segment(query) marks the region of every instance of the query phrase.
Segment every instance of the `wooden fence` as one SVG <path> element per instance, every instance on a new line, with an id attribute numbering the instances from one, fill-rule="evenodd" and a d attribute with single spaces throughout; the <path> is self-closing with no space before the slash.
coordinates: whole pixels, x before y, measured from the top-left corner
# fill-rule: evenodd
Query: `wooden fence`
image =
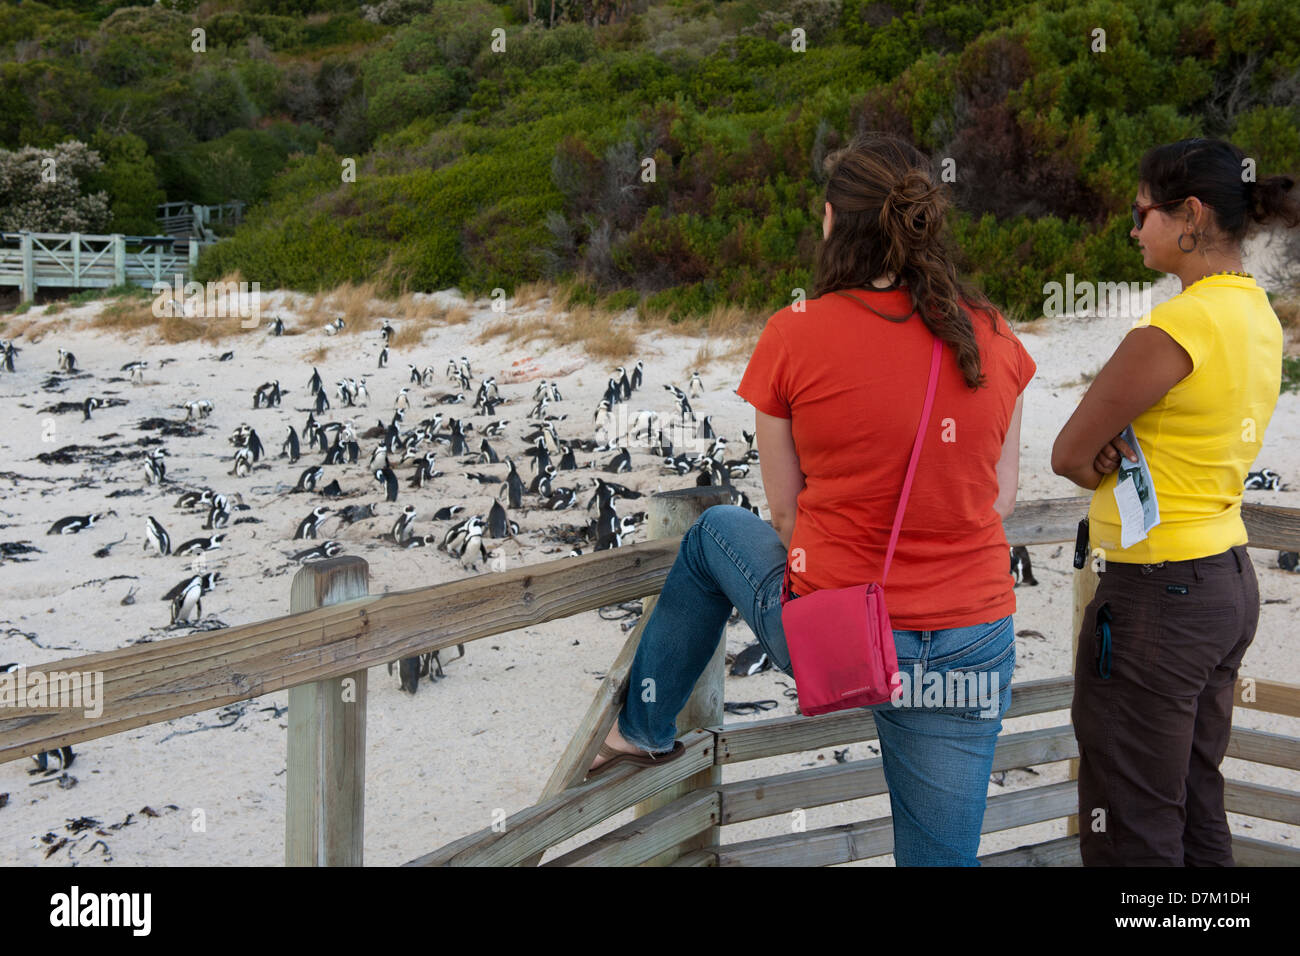
<path id="1" fill-rule="evenodd" d="M 151 287 L 158 281 L 173 285 L 177 273 L 188 278 L 197 263 L 200 243 L 189 242 L 183 253 L 177 249 L 178 240 L 172 236 L 142 236 L 39 233 L 0 233 L 0 285 L 19 286 L 22 302 L 34 302 L 36 291 L 40 287 L 83 288 L 110 288 L 130 284 Z"/>
<path id="2" fill-rule="evenodd" d="M 0 720 L 0 762 L 129 730 L 290 688 L 285 859 L 289 865 L 361 865 L 363 848 L 367 668 L 642 597 L 647 605 L 534 806 L 419 857 L 407 865 L 536 865 L 546 851 L 632 806 L 634 820 L 550 861 L 546 865 L 823 865 L 880 856 L 893 850 L 890 818 L 723 845 L 719 834 L 726 825 L 887 792 L 879 758 L 728 783 L 721 782 L 722 766 L 748 760 L 875 739 L 874 719 L 864 710 L 728 724 L 722 720 L 723 641 L 677 721 L 688 752 L 673 762 L 647 768 L 621 767 L 584 784 L 581 780 L 621 706 L 633 653 L 686 529 L 706 507 L 729 500 L 725 488 L 692 488 L 655 495 L 648 501 L 649 542 L 408 591 L 370 596 L 366 562 L 352 555 L 307 564 L 293 580 L 289 616 L 51 663 L 43 671 L 103 672 L 103 713 L 90 719 L 73 710 L 13 709 Z M 1075 783 L 1068 780 L 990 798 L 984 822 L 985 833 L 1077 815 Z M 1071 542 L 1089 500 L 1076 497 L 1020 502 L 1004 524 L 1009 542 L 1030 545 Z M 1050 764 L 1078 756 L 1067 712 L 1056 726 L 999 737 L 994 770 Z M 1300 825 L 1300 793 L 1229 779 L 1225 793 L 1228 811 Z M 1300 510 L 1248 504 L 1242 509 L 1251 548 L 1300 551 Z M 1235 727 L 1227 755 L 1271 766 L 1300 769 L 1300 738 Z M 1009 718 L 1069 709 L 1072 677 L 1015 684 Z M 982 858 L 992 865 L 1078 865 L 1077 837 L 1067 836 Z M 1300 686 L 1244 677 L 1254 691 L 1237 705 L 1300 718 Z M 1300 849 L 1234 834 L 1234 854 L 1243 865 L 1299 865 Z M 1075 574 L 1074 634 L 1097 578 L 1087 567 Z"/>
<path id="3" fill-rule="evenodd" d="M 210 228 L 212 223 L 239 225 L 242 221 L 245 203 L 236 201 L 210 206 L 196 204 L 186 201 L 159 204 L 156 208 L 156 219 L 165 234 L 180 237 L 194 237 L 207 241 L 214 241 L 215 237 Z"/>

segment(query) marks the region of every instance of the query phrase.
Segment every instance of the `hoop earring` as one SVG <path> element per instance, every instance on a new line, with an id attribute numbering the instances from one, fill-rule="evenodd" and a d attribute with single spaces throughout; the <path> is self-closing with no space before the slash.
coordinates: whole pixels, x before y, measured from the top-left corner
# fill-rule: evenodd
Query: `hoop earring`
<path id="1" fill-rule="evenodd" d="M 1180 234 L 1177 244 L 1179 249 L 1185 253 L 1189 253 L 1195 250 L 1197 246 L 1197 237 L 1193 234 Z M 1190 238 L 1192 243 L 1191 248 L 1184 248 L 1183 243 L 1183 238 Z"/>

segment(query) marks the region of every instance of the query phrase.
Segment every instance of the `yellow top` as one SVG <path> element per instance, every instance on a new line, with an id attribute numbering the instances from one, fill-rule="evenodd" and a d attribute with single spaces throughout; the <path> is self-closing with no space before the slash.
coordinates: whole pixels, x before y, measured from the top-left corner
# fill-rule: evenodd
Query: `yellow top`
<path id="1" fill-rule="evenodd" d="M 1257 457 L 1280 393 L 1283 329 L 1263 290 L 1250 277 L 1215 275 L 1200 279 L 1135 322 L 1133 328 L 1149 324 L 1165 331 L 1189 353 L 1194 370 L 1131 423 L 1151 472 L 1160 520 L 1143 541 L 1121 550 L 1120 518 L 1113 491 L 1119 470 L 1105 476 L 1093 494 L 1089 511 L 1090 547 L 1102 550 L 1107 561 L 1147 564 L 1211 556 L 1248 541 L 1240 511 L 1245 477 Z"/>

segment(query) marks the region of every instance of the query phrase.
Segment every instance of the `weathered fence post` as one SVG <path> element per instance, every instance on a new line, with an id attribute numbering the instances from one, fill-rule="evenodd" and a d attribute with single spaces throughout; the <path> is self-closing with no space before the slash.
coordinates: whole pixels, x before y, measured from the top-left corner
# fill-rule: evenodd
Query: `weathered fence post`
<path id="1" fill-rule="evenodd" d="M 361 866 L 363 861 L 366 701 L 367 671 L 363 669 L 347 676 L 308 683 L 289 688 L 285 860 L 287 866 Z M 307 563 L 292 579 L 290 613 L 298 613 L 359 598 L 368 595 L 368 564 L 358 556 L 345 556 Z"/>
<path id="2" fill-rule="evenodd" d="M 1087 607 L 1091 602 L 1099 584 L 1099 576 L 1093 565 L 1096 558 L 1090 553 L 1084 567 L 1073 571 L 1073 595 L 1071 672 L 1074 672 L 1074 662 L 1078 652 L 1079 635 Z M 1067 836 L 1079 834 L 1080 817 L 1077 812 L 1067 818 Z M 1079 758 L 1071 758 L 1068 763 L 1068 780 L 1078 780 Z"/>
<path id="3" fill-rule="evenodd" d="M 113 234 L 113 255 L 114 285 L 119 287 L 126 284 L 125 239 L 124 234 Z"/>
<path id="4" fill-rule="evenodd" d="M 72 255 L 73 281 L 74 288 L 81 288 L 81 234 L 77 232 L 70 233 L 70 243 Z"/>
<path id="5" fill-rule="evenodd" d="M 647 537 L 651 539 L 680 538 L 704 511 L 716 504 L 730 504 L 732 491 L 724 486 L 703 486 L 664 492 L 651 496 L 647 506 Z M 725 634 L 676 720 L 679 735 L 701 728 L 720 727 L 724 721 Z M 694 790 L 721 783 L 721 767 L 716 764 L 662 791 L 635 807 L 634 816 L 643 816 Z M 715 824 L 699 834 L 648 861 L 647 865 L 666 865 L 691 850 L 719 845 L 720 825 Z M 628 695 L 640 693 L 641 689 L 628 685 Z M 648 616 L 652 607 L 642 612 Z"/>
<path id="6" fill-rule="evenodd" d="M 22 231 L 21 237 L 22 274 L 21 295 L 21 302 L 34 302 L 35 294 L 35 281 L 33 257 L 33 241 L 30 232 Z"/>

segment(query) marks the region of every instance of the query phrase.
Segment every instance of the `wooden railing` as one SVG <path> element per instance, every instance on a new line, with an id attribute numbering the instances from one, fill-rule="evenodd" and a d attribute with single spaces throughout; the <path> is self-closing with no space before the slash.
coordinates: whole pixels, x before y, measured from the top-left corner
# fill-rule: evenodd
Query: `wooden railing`
<path id="1" fill-rule="evenodd" d="M 177 250 L 178 240 L 172 236 L 143 236 L 37 233 L 0 233 L 0 285 L 18 286 L 24 303 L 34 301 L 36 290 L 41 287 L 81 288 L 111 288 L 129 284 L 150 287 L 157 282 L 173 283 L 177 273 L 188 277 L 197 263 L 200 243 L 190 242 L 183 253 Z"/>
<path id="2" fill-rule="evenodd" d="M 166 234 L 182 237 L 212 238 L 209 227 L 211 223 L 229 223 L 236 226 L 241 223 L 246 203 L 234 201 L 218 205 L 207 206 L 184 201 L 159 204 L 156 209 L 156 219 Z"/>
<path id="3" fill-rule="evenodd" d="M 705 508 L 728 499 L 724 488 L 691 488 L 650 497 L 645 543 L 407 591 L 369 596 L 367 563 L 352 555 L 307 564 L 293 579 L 290 616 L 45 664 L 42 671 L 103 673 L 103 712 L 93 719 L 72 710 L 12 709 L 0 716 L 0 762 L 144 726 L 290 688 L 285 858 L 288 864 L 360 865 L 363 855 L 366 668 L 489 637 L 635 598 L 646 598 L 645 608 L 535 805 L 412 861 L 412 865 L 537 864 L 547 850 L 634 806 L 637 818 L 550 861 L 547 865 L 665 864 L 683 865 L 830 864 L 891 853 L 890 818 L 723 845 L 722 826 L 886 792 L 878 758 L 723 784 L 720 770 L 727 764 L 876 738 L 874 720 L 867 710 L 729 724 L 722 722 L 722 643 L 678 720 L 688 753 L 660 767 L 615 769 L 588 783 L 580 782 L 621 706 L 633 653 L 686 529 Z M 1076 815 L 1075 783 L 1069 780 L 994 796 L 984 817 L 986 833 Z M 1087 498 L 1022 501 L 1004 524 L 1009 542 L 1028 545 L 1072 542 Z M 1057 726 L 1000 736 L 994 770 L 1056 763 L 1078 756 L 1067 713 Z M 1300 825 L 1300 793 L 1230 779 L 1224 792 L 1229 811 Z M 1300 510 L 1248 504 L 1242 510 L 1251 548 L 1300 550 Z M 1272 766 L 1300 769 L 1300 738 L 1235 727 L 1227 755 Z M 1068 709 L 1073 679 L 1065 676 L 1015 685 L 1009 718 Z M 1244 676 L 1239 683 L 1238 706 L 1300 718 L 1300 687 Z M 1067 836 L 985 857 L 987 864 L 1077 865 L 1077 837 Z M 1300 849 L 1236 835 L 1233 852 L 1242 864 L 1300 864 Z M 1076 573 L 1074 633 L 1091 593 L 1087 568 Z"/>

